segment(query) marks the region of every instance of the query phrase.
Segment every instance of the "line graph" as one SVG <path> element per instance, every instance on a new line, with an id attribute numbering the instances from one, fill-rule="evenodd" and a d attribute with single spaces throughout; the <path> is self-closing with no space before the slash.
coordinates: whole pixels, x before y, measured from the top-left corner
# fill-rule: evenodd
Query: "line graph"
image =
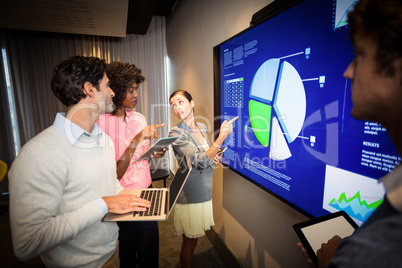
<path id="1" fill-rule="evenodd" d="M 347 25 L 347 14 L 353 7 L 353 5 L 358 1 L 354 0 L 335 0 L 335 4 L 334 25 L 334 29 L 340 28 L 341 27 Z"/>
<path id="2" fill-rule="evenodd" d="M 335 198 L 328 204 L 338 210 L 342 210 L 348 213 L 352 217 L 357 219 L 362 222 L 366 221 L 367 219 L 382 202 L 384 199 L 380 199 L 370 204 L 368 204 L 366 200 L 362 200 L 361 196 L 359 191 L 351 198 L 347 198 L 346 194 L 347 193 L 343 192 L 338 199 Z"/>
<path id="3" fill-rule="evenodd" d="M 385 191 L 383 185 L 374 179 L 351 172 L 327 165 L 325 179 L 323 204 L 323 208 L 331 212 L 336 212 L 342 210 L 354 219 L 357 224 L 361 225 L 373 212 L 382 202 Z"/>

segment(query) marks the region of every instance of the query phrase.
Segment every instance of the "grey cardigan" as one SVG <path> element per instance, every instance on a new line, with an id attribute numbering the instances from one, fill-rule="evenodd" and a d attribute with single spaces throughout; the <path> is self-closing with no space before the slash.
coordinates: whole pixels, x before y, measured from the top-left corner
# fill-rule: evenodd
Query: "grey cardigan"
<path id="1" fill-rule="evenodd" d="M 187 154 L 192 164 L 192 170 L 176 203 L 188 204 L 186 203 L 199 203 L 208 201 L 212 199 L 213 172 L 214 166 L 213 162 L 208 157 L 202 145 L 199 141 L 195 134 L 188 125 L 187 126 L 182 120 L 178 125 L 172 128 L 169 133 L 169 136 L 180 136 L 172 145 L 176 158 L 179 163 L 182 159 L 183 155 Z M 210 147 L 210 142 L 208 138 L 206 125 L 198 122 L 197 124 L 208 144 Z"/>

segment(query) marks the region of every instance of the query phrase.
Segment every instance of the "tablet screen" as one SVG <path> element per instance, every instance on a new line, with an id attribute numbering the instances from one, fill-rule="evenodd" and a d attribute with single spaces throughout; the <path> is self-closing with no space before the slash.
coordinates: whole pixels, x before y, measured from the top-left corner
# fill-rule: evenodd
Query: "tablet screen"
<path id="1" fill-rule="evenodd" d="M 325 243 L 336 235 L 341 236 L 339 237 L 344 238 L 350 236 L 355 230 L 358 226 L 344 211 L 340 211 L 335 213 L 304 222 L 296 224 L 293 227 L 301 242 L 312 260 L 316 263 L 317 259 L 316 253 L 318 249 L 320 249 L 322 243 Z"/>
<path id="2" fill-rule="evenodd" d="M 169 137 L 161 138 L 151 145 L 151 147 L 140 156 L 136 161 L 147 160 L 149 160 L 154 152 L 157 152 L 167 147 L 172 143 L 179 137 L 177 136 L 173 136 L 175 137 Z"/>

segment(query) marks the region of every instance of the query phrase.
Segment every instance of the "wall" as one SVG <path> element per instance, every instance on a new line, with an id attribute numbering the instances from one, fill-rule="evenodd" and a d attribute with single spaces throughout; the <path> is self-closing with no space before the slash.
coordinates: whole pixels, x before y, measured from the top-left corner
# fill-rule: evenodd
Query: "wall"
<path id="1" fill-rule="evenodd" d="M 227 246 L 233 253 L 244 267 L 308 267 L 296 245 L 298 240 L 292 229 L 292 224 L 308 219 L 292 208 L 230 170 L 219 168 L 214 171 L 214 189 L 213 196 L 215 223 L 214 229 L 222 238 Z M 173 13 L 167 20 L 167 51 L 169 59 L 169 91 L 172 92 L 177 89 L 185 89 L 191 93 L 195 101 L 195 112 L 198 117 L 198 121 L 211 122 L 210 137 L 213 133 L 213 47 L 248 27 L 253 14 L 271 2 L 270 0 L 181 0 Z M 172 126 L 178 123 L 177 119 L 172 115 Z"/>

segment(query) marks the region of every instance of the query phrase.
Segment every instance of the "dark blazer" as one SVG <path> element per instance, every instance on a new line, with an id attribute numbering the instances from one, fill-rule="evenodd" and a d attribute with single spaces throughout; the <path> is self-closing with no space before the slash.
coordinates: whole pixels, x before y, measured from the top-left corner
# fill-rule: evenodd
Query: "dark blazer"
<path id="1" fill-rule="evenodd" d="M 214 164 L 208 157 L 202 145 L 199 141 L 195 134 L 188 125 L 187 126 L 182 120 L 179 124 L 170 130 L 169 136 L 180 136 L 172 145 L 178 164 L 182 159 L 182 158 L 186 153 L 192 163 L 192 170 L 176 203 L 199 203 L 208 201 L 212 199 L 213 172 Z M 197 124 L 208 144 L 210 147 L 211 144 L 208 138 L 207 131 L 207 127 L 201 123 L 197 123 Z"/>

